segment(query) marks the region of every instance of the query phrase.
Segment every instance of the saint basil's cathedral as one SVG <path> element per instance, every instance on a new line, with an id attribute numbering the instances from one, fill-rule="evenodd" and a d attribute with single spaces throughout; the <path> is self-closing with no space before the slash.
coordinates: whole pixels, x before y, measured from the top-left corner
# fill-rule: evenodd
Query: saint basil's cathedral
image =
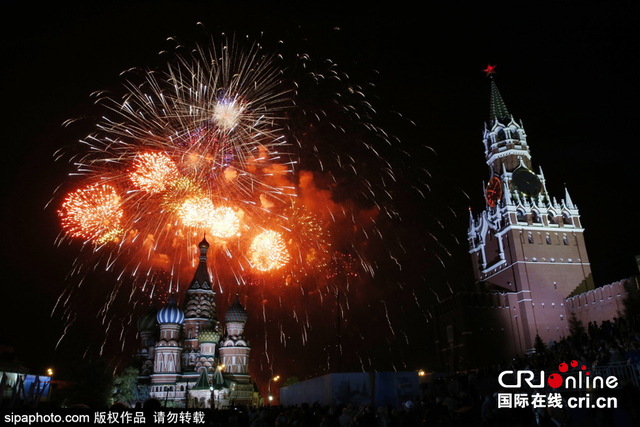
<path id="1" fill-rule="evenodd" d="M 155 398 L 163 402 L 172 401 L 175 406 L 225 408 L 236 405 L 256 405 L 257 394 L 250 378 L 248 369 L 250 350 L 249 344 L 244 335 L 244 329 L 248 316 L 237 297 L 224 316 L 226 331 L 221 333 L 220 323 L 216 317 L 215 293 L 212 289 L 207 263 L 208 242 L 204 238 L 199 245 L 200 256 L 197 268 L 184 297 L 184 309 L 180 309 L 173 298 L 160 310 L 153 309 L 138 320 L 140 347 L 137 357 L 141 365 L 139 383 L 146 385 L 150 397 Z"/>

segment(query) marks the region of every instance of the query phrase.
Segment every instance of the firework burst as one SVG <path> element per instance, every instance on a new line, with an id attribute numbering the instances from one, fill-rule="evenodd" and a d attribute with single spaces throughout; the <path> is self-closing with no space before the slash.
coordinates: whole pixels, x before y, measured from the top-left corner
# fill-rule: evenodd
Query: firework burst
<path id="1" fill-rule="evenodd" d="M 121 204 L 121 198 L 113 187 L 103 184 L 93 184 L 79 189 L 68 194 L 58 212 L 61 218 L 62 226 L 66 233 L 73 237 L 91 240 L 99 244 L 117 240 L 117 236 L 122 235 L 121 223 L 123 216 L 123 212 Z"/>
<path id="2" fill-rule="evenodd" d="M 133 169 L 130 174 L 130 178 L 134 186 L 142 190 L 153 194 L 165 191 L 179 176 L 178 170 L 175 164 L 170 157 L 162 153 L 154 152 L 143 152 L 136 155 L 133 164 Z"/>
<path id="3" fill-rule="evenodd" d="M 272 230 L 267 230 L 257 235 L 253 240 L 249 249 L 249 258 L 253 266 L 259 271 L 264 272 L 278 270 L 285 266 L 291 258 L 281 234 Z"/>

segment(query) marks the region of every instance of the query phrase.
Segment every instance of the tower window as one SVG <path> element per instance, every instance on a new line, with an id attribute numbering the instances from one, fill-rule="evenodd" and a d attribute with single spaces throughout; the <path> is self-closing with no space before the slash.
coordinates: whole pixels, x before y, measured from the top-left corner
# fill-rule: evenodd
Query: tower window
<path id="1" fill-rule="evenodd" d="M 535 211 L 532 211 L 532 219 L 533 223 L 539 224 L 541 223 L 541 219 L 539 213 Z"/>
<path id="2" fill-rule="evenodd" d="M 532 234 L 529 234 L 528 237 L 528 243 L 533 244 L 533 238 Z"/>
<path id="3" fill-rule="evenodd" d="M 552 212 L 549 212 L 547 216 L 548 222 L 550 224 L 556 224 L 555 217 Z"/>
<path id="4" fill-rule="evenodd" d="M 546 242 L 547 244 L 551 244 L 551 238 L 548 234 L 546 237 Z"/>
<path id="5" fill-rule="evenodd" d="M 563 236 L 563 243 L 564 245 L 568 245 L 568 240 L 566 236 Z"/>

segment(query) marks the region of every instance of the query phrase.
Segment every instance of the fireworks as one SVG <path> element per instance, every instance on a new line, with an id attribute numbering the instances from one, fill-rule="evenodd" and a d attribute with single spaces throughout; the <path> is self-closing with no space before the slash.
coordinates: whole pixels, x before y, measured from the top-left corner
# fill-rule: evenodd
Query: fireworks
<path id="1" fill-rule="evenodd" d="M 165 191 L 167 186 L 178 177 L 178 170 L 174 162 L 166 155 L 162 153 L 144 152 L 136 156 L 133 163 L 133 170 L 130 174 L 130 178 L 134 186 L 144 191 L 151 193 L 156 193 Z"/>
<path id="2" fill-rule="evenodd" d="M 290 256 L 287 250 L 285 242 L 280 234 L 272 230 L 268 230 L 256 236 L 251 245 L 249 251 L 249 257 L 253 266 L 260 271 L 264 272 L 277 270 L 283 267 L 290 260 Z"/>
<path id="3" fill-rule="evenodd" d="M 293 66 L 287 67 L 256 45 L 246 49 L 224 43 L 220 49 L 199 47 L 186 54 L 176 54 L 162 70 L 129 72 L 121 95 L 97 98 L 97 106 L 106 109 L 94 132 L 81 141 L 86 150 L 70 159 L 75 168 L 68 192 L 59 208 L 64 240 L 82 240 L 84 244 L 72 272 L 80 276 L 103 268 L 116 274 L 115 284 L 100 313 L 105 317 L 118 298 L 128 298 L 127 305 L 148 304 L 151 300 L 180 292 L 191 279 L 198 257 L 197 243 L 205 236 L 211 245 L 209 259 L 214 285 L 221 296 L 233 295 L 245 283 L 244 294 L 255 293 L 247 302 L 247 310 L 262 318 L 264 335 L 277 335 L 284 345 L 297 328 L 304 344 L 312 325 L 310 310 L 331 302 L 341 286 L 340 310 L 356 303 L 355 296 L 375 294 L 350 287 L 354 281 L 372 277 L 380 263 L 367 255 L 374 251 L 384 251 L 397 263 L 394 252 L 407 253 L 401 243 L 385 241 L 379 224 L 400 216 L 393 204 L 396 173 L 386 155 L 399 156 L 387 133 L 373 123 L 374 110 L 361 88 L 350 84 L 348 76 L 328 61 L 314 70 L 305 54 L 296 56 Z M 266 307 L 276 300 L 288 310 L 267 320 Z M 266 339 L 262 354 L 269 355 Z M 61 300 L 72 301 L 69 294 Z"/>
<path id="4" fill-rule="evenodd" d="M 199 228 L 203 229 L 208 228 L 209 224 L 210 224 L 209 217 L 214 208 L 213 204 L 209 198 L 190 198 L 185 200 L 178 212 L 179 216 L 185 225 L 189 227 Z"/>
<path id="5" fill-rule="evenodd" d="M 250 236 L 255 234 L 256 224 L 266 222 L 270 213 L 261 201 L 269 200 L 270 208 L 289 203 L 294 194 L 290 180 L 292 162 L 283 150 L 287 147 L 281 126 L 277 122 L 286 106 L 291 104 L 289 91 L 285 89 L 272 58 L 263 55 L 255 45 L 247 52 L 232 52 L 230 45 L 219 49 L 199 49 L 187 55 L 177 55 L 164 72 L 147 72 L 127 79 L 122 98 L 100 98 L 97 103 L 106 107 L 110 114 L 97 124 L 97 131 L 81 141 L 91 148 L 86 154 L 73 159 L 78 174 L 91 181 L 99 180 L 109 185 L 111 200 L 97 199 L 92 203 L 90 193 L 99 191 L 94 187 L 71 191 L 60 214 L 66 236 L 99 245 L 118 240 L 119 245 L 101 247 L 102 252 L 118 253 L 126 246 L 130 257 L 139 249 L 139 262 L 127 262 L 136 272 L 150 256 L 149 249 L 172 260 L 173 268 L 180 268 L 184 251 L 193 247 L 195 239 L 205 234 L 220 241 L 247 236 L 235 250 L 240 254 L 248 249 Z M 155 242 L 151 247 L 142 243 L 150 238 Z M 86 207 L 81 211 L 80 193 Z M 235 264 L 240 269 L 243 256 Z"/>
<path id="6" fill-rule="evenodd" d="M 186 199 L 178 211 L 179 217 L 186 226 L 201 229 L 215 237 L 223 239 L 231 237 L 239 233 L 240 219 L 239 215 L 231 208 L 227 207 L 215 207 L 209 198 L 194 198 Z"/>
<path id="7" fill-rule="evenodd" d="M 305 265 L 308 272 L 322 268 L 326 266 L 329 258 L 329 251 L 331 245 L 329 241 L 330 237 L 327 230 L 327 226 L 323 226 L 318 216 L 310 212 L 308 208 L 296 204 L 284 210 L 279 222 L 280 228 L 282 230 L 291 252 L 292 256 L 296 258 L 298 264 Z"/>
<path id="8" fill-rule="evenodd" d="M 230 207 L 221 206 L 213 209 L 210 213 L 209 219 L 210 219 L 208 230 L 212 236 L 223 239 L 235 236 L 239 234 L 240 220 L 240 215 Z"/>
<path id="9" fill-rule="evenodd" d="M 236 99 L 231 100 L 221 99 L 216 104 L 214 108 L 213 120 L 222 132 L 228 132 L 234 129 L 240 121 L 245 110 L 244 105 Z"/>
<path id="10" fill-rule="evenodd" d="M 73 237 L 91 240 L 100 243 L 116 240 L 121 233 L 120 227 L 123 214 L 120 198 L 114 188 L 108 185 L 100 184 L 94 184 L 72 192 L 65 199 L 59 212 L 62 222 L 62 226 L 66 233 Z"/>

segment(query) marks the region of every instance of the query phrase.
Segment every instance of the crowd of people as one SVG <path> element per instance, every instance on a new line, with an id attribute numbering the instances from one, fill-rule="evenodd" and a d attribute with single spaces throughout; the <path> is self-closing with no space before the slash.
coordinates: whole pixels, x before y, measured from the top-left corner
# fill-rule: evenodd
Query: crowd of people
<path id="1" fill-rule="evenodd" d="M 476 426 L 496 427 L 509 426 L 586 426 L 590 427 L 611 426 L 640 426 L 640 390 L 636 387 L 640 365 L 640 316 L 626 318 L 619 318 L 597 324 L 593 321 L 585 327 L 575 324 L 571 334 L 558 342 L 544 344 L 538 341 L 535 353 L 480 369 L 435 378 L 423 388 L 421 398 L 415 402 L 405 402 L 401 408 L 364 406 L 356 408 L 351 405 L 323 406 L 318 403 L 293 407 L 273 406 L 214 413 L 213 425 L 247 427 L 404 427 L 453 426 L 457 427 Z M 535 408 L 529 405 L 523 407 L 499 408 L 497 400 L 501 390 L 497 379 L 499 374 L 505 370 L 516 370 L 525 369 L 534 371 L 557 372 L 560 363 L 576 360 L 580 366 L 584 365 L 593 371 L 604 366 L 630 366 L 636 378 L 621 378 L 619 387 L 613 390 L 606 390 L 609 396 L 616 398 L 616 408 L 587 408 L 569 409 L 566 404 L 567 394 L 563 395 L 565 405 L 553 407 Z M 590 390 L 578 390 L 574 393 L 586 393 Z"/>
<path id="2" fill-rule="evenodd" d="M 399 409 L 382 407 L 364 406 L 356 408 L 352 405 L 324 406 L 316 403 L 311 405 L 305 404 L 293 407 L 273 406 L 261 408 L 251 408 L 245 411 L 242 410 L 213 414 L 213 424 L 222 426 L 243 427 L 356 427 L 366 426 L 370 427 L 397 426 L 422 426 L 422 413 L 420 408 L 408 404 Z"/>

